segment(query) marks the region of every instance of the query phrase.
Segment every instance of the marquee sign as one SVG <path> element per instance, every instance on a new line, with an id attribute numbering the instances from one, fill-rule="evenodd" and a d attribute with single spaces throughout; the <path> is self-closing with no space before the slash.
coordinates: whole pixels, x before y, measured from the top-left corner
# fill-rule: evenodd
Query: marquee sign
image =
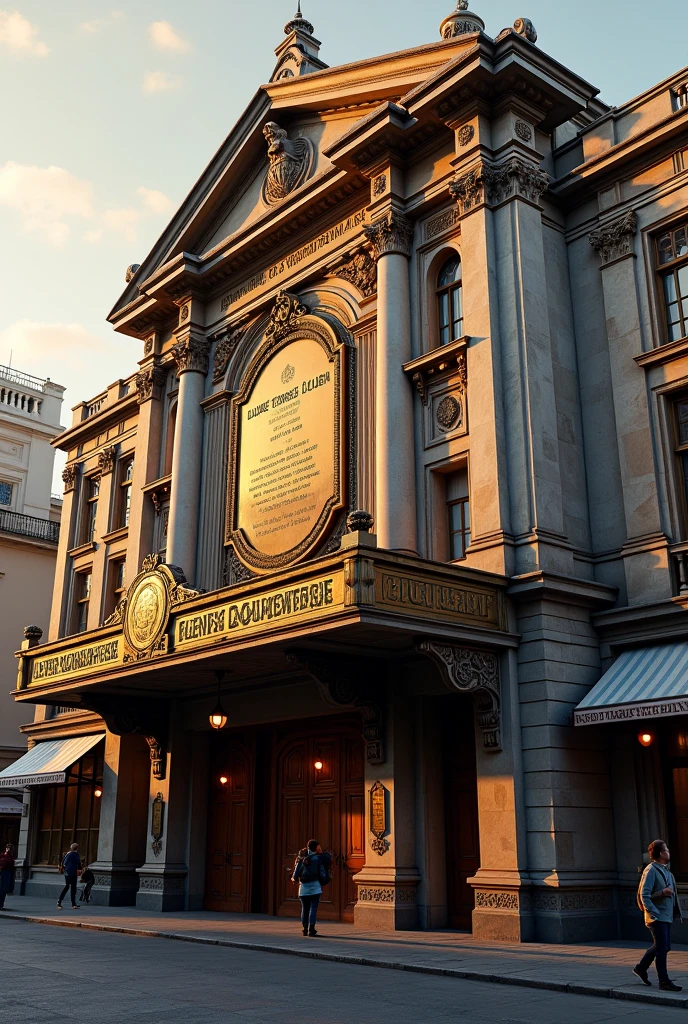
<path id="1" fill-rule="evenodd" d="M 246 373 L 242 389 L 233 400 L 228 505 L 227 539 L 246 566 L 262 572 L 292 564 L 306 557 L 323 538 L 336 513 L 344 508 L 346 496 L 343 434 L 347 431 L 341 383 L 346 379 L 346 350 L 328 323 L 308 311 L 295 297 L 280 291 L 262 347 Z"/>

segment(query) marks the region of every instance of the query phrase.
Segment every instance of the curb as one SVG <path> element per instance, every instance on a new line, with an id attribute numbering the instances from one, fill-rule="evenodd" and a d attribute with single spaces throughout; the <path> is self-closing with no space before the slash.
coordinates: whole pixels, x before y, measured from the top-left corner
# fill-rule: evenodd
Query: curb
<path id="1" fill-rule="evenodd" d="M 571 994 L 613 999 L 688 1009 L 688 997 L 676 996 L 664 996 L 657 993 L 636 992 L 588 984 L 547 981 L 526 977 L 500 975 L 466 969 L 434 967 L 391 960 L 293 948 L 222 938 L 210 938 L 163 931 L 43 917 L 7 912 L 1 918 L 52 926 L 162 939 L 251 951 L 285 955 L 351 965 L 393 970 L 472 981 L 552 991 Z"/>

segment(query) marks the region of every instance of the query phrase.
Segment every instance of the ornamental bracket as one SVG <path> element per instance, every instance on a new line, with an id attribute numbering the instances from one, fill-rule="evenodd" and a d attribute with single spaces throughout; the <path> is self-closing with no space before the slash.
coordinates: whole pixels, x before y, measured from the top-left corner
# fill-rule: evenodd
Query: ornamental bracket
<path id="1" fill-rule="evenodd" d="M 500 731 L 501 725 L 499 674 L 497 654 L 429 640 L 423 640 L 416 643 L 416 649 L 431 658 L 439 668 L 444 682 L 451 689 L 475 696 L 478 724 L 483 733 L 484 750 L 494 753 L 502 751 Z"/>

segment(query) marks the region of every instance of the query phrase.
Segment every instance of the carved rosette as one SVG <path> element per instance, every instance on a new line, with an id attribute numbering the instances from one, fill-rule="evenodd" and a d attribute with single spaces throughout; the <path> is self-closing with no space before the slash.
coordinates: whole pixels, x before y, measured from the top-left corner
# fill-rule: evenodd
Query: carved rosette
<path id="1" fill-rule="evenodd" d="M 391 210 L 387 214 L 367 225 L 363 229 L 372 257 L 376 261 L 386 255 L 396 253 L 409 257 L 410 256 L 413 239 L 413 225 L 407 217 L 395 210 Z"/>
<path id="2" fill-rule="evenodd" d="M 187 372 L 198 372 L 205 375 L 208 370 L 209 346 L 208 341 L 191 335 L 175 344 L 171 350 L 177 369 L 178 377 Z"/>
<path id="3" fill-rule="evenodd" d="M 355 255 L 329 272 L 327 277 L 340 278 L 348 281 L 356 287 L 365 298 L 374 294 L 377 289 L 377 267 L 375 262 L 366 251 Z"/>
<path id="4" fill-rule="evenodd" d="M 231 358 L 244 335 L 244 329 L 237 329 L 233 330 L 229 330 L 213 336 L 209 339 L 216 342 L 213 358 L 213 383 L 220 383 L 223 379 L 226 373 Z"/>
<path id="5" fill-rule="evenodd" d="M 162 386 L 166 378 L 166 370 L 160 366 L 151 366 L 137 373 L 136 380 L 137 401 L 140 406 L 154 397 L 156 387 Z"/>
<path id="6" fill-rule="evenodd" d="M 633 240 L 638 227 L 637 216 L 634 211 L 630 211 L 621 217 L 590 233 L 588 237 L 591 245 L 599 254 L 602 266 L 616 260 L 633 254 Z"/>
<path id="7" fill-rule="evenodd" d="M 111 473 L 113 470 L 116 458 L 117 450 L 117 445 L 112 445 L 102 450 L 98 456 L 98 468 L 101 474 L 105 475 Z"/>
<path id="8" fill-rule="evenodd" d="M 66 493 L 73 490 L 76 484 L 76 465 L 67 465 L 62 473 L 62 479 L 64 483 L 64 492 Z"/>
<path id="9" fill-rule="evenodd" d="M 497 752 L 501 751 L 499 673 L 497 656 L 493 653 L 425 640 L 417 643 L 417 650 L 429 656 L 439 668 L 444 680 L 451 688 L 467 694 L 473 694 L 476 701 L 478 724 L 483 733 L 483 741 L 486 751 Z"/>

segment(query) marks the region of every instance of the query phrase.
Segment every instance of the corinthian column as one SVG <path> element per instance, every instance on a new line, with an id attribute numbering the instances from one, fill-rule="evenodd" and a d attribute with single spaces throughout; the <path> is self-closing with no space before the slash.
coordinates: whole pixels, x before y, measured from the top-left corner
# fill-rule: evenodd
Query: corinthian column
<path id="1" fill-rule="evenodd" d="M 375 442 L 376 446 L 376 530 L 379 546 L 416 552 L 416 521 L 413 398 L 411 389 L 402 368 L 411 357 L 409 277 L 408 263 L 413 236 L 413 227 L 406 217 L 393 209 L 364 228 L 373 257 L 377 263 L 378 295 L 377 317 Z"/>
<path id="2" fill-rule="evenodd" d="M 172 350 L 180 380 L 176 424 L 173 449 L 171 490 L 166 559 L 168 563 L 181 567 L 190 583 L 195 581 L 203 437 L 204 413 L 201 405 L 204 395 L 209 346 L 207 340 L 188 328 L 179 338 Z"/>

